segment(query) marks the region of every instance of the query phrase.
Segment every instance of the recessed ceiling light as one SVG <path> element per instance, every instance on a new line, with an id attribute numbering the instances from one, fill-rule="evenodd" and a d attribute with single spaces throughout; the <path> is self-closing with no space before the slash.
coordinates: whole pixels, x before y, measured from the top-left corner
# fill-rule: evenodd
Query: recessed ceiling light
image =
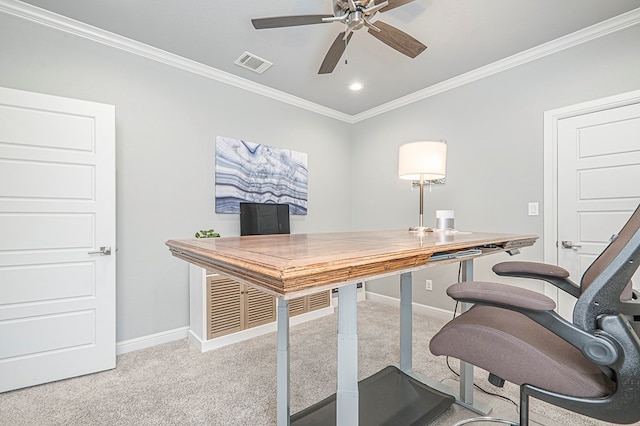
<path id="1" fill-rule="evenodd" d="M 363 87 L 363 85 L 362 84 L 358 82 L 354 82 L 348 87 L 353 91 L 357 91 L 362 89 Z"/>

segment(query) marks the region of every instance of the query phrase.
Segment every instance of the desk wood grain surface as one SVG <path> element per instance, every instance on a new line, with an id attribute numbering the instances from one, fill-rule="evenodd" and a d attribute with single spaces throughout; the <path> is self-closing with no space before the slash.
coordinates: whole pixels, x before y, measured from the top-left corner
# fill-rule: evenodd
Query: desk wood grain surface
<path id="1" fill-rule="evenodd" d="M 436 252 L 461 250 L 492 245 L 498 247 L 484 250 L 490 252 L 532 246 L 538 237 L 534 235 L 469 232 L 450 232 L 438 231 L 421 234 L 411 233 L 406 230 L 388 230 L 384 231 L 273 235 L 196 239 L 172 240 L 165 242 L 173 255 L 196 265 L 228 275 L 285 299 L 326 289 L 331 285 L 365 280 L 369 278 L 417 268 L 428 264 L 430 256 Z"/>

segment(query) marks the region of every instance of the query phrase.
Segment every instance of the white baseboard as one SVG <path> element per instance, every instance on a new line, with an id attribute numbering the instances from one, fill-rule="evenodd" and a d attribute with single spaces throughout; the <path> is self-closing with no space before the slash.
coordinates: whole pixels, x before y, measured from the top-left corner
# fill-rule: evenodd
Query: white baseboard
<path id="1" fill-rule="evenodd" d="M 290 318 L 290 326 L 294 326 L 302 323 L 320 318 L 325 316 L 334 314 L 335 310 L 333 306 L 329 306 L 324 308 L 316 310 L 299 315 Z"/>
<path id="2" fill-rule="evenodd" d="M 229 345 L 243 341 L 265 334 L 276 331 L 276 323 L 270 323 L 250 328 L 208 340 L 201 340 L 194 333 L 189 332 L 189 339 L 201 352 L 205 352 Z"/>
<path id="3" fill-rule="evenodd" d="M 185 326 L 176 329 L 158 333 L 128 340 L 119 342 L 116 343 L 116 354 L 119 355 L 133 351 L 146 348 L 173 341 L 183 339 L 188 337 L 189 326 Z"/>
<path id="4" fill-rule="evenodd" d="M 230 335 L 224 336 L 206 341 L 201 340 L 189 331 L 189 326 L 119 342 L 116 345 L 116 353 L 119 355 L 133 351 L 146 348 L 173 341 L 187 338 L 200 350 L 204 352 L 264 334 L 277 331 L 276 322 L 241 331 Z M 421 313 L 438 319 L 449 320 L 453 317 L 453 312 L 446 310 L 425 305 L 413 303 L 414 312 Z M 317 310 L 290 318 L 290 327 L 334 313 L 334 306 Z M 377 302 L 399 307 L 401 301 L 396 298 L 365 291 L 364 298 Z M 360 291 L 358 291 L 358 300 L 362 300 Z"/>
<path id="5" fill-rule="evenodd" d="M 117 343 L 117 355 L 169 342 L 186 338 L 197 348 L 202 352 L 208 351 L 272 332 L 277 331 L 277 322 L 267 324 L 244 330 L 239 332 L 204 341 L 189 330 L 189 327 L 182 327 L 177 329 L 120 342 Z M 325 316 L 334 314 L 334 307 L 331 306 L 313 311 L 290 318 L 290 326 L 294 326 L 302 323 L 320 318 Z"/>
<path id="6" fill-rule="evenodd" d="M 453 317 L 453 311 L 450 311 L 439 308 L 432 307 L 427 305 L 419 304 L 414 302 L 412 305 L 414 312 L 423 314 L 435 318 L 445 320 L 451 320 Z M 398 307 L 400 307 L 400 299 L 366 291 L 366 299 L 369 300 Z"/>
<path id="7" fill-rule="evenodd" d="M 258 336 L 277 331 L 277 322 L 273 322 L 234 333 L 209 340 L 203 341 L 193 334 L 189 332 L 189 339 L 201 352 L 205 352 L 225 346 L 247 340 Z M 291 327 L 302 323 L 320 318 L 334 313 L 334 307 L 328 307 L 309 312 L 292 317 L 289 321 Z"/>

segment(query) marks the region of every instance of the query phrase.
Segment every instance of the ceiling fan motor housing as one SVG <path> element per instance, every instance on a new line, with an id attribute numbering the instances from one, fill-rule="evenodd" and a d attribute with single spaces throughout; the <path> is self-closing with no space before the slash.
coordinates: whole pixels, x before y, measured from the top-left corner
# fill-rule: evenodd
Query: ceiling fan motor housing
<path id="1" fill-rule="evenodd" d="M 348 24 L 348 28 L 352 30 L 356 30 L 361 29 L 364 25 L 364 19 L 363 14 L 359 9 L 354 12 L 351 12 L 349 15 Z"/>

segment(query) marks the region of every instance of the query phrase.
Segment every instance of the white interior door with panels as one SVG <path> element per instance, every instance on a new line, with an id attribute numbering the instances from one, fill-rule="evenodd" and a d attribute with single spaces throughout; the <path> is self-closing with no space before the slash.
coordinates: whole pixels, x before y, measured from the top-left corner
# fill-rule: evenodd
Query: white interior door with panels
<path id="1" fill-rule="evenodd" d="M 9 89 L 0 87 L 0 392 L 109 369 L 115 367 L 115 115 L 113 106 Z"/>
<path id="2" fill-rule="evenodd" d="M 551 133 L 552 150 L 555 158 L 555 168 L 550 168 L 555 184 L 551 187 L 552 198 L 544 203 L 553 209 L 545 217 L 555 228 L 545 232 L 545 261 L 556 264 L 568 270 L 576 282 L 628 219 L 640 202 L 640 91 L 621 95 L 546 113 L 545 125 Z M 566 318 L 571 318 L 575 299 L 561 291 L 549 289 L 550 293 L 557 298 L 558 312 Z M 640 276 L 633 280 L 638 286 Z"/>

